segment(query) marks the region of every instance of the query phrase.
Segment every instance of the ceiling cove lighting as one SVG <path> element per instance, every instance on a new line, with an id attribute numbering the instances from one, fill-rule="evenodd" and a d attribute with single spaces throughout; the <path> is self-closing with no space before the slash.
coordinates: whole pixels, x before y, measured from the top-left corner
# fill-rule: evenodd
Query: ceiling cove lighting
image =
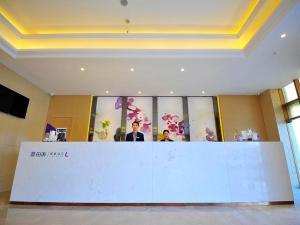
<path id="1" fill-rule="evenodd" d="M 242 14 L 237 21 L 232 21 L 235 25 L 222 29 L 217 29 L 213 27 L 208 27 L 201 29 L 197 28 L 179 27 L 176 26 L 165 29 L 157 29 L 149 27 L 141 27 L 134 31 L 128 30 L 137 35 L 138 46 L 136 42 L 126 38 L 121 42 L 112 37 L 110 38 L 105 38 L 100 42 L 89 36 L 89 34 L 95 34 L 104 35 L 113 33 L 121 38 L 129 27 L 118 27 L 88 28 L 75 26 L 67 29 L 62 29 L 58 26 L 48 27 L 24 28 L 25 24 L 17 23 L 17 19 L 0 7 L 0 12 L 1 16 L 0 23 L 0 37 L 5 37 L 5 41 L 13 47 L 15 51 L 39 49 L 43 46 L 42 49 L 46 50 L 55 49 L 80 49 L 84 48 L 88 45 L 90 49 L 135 49 L 144 50 L 146 44 L 149 50 L 166 49 L 177 49 L 188 50 L 192 49 L 215 50 L 223 49 L 230 50 L 243 50 L 247 45 L 256 35 L 259 30 L 261 30 L 269 19 L 273 21 L 273 15 L 275 20 L 277 19 L 276 12 L 292 7 L 294 1 L 287 1 L 271 0 L 267 1 L 259 0 L 252 0 L 250 5 L 246 0 L 244 7 L 247 8 Z M 121 11 L 126 9 L 129 5 L 129 0 L 118 0 L 116 3 Z M 173 40 L 172 35 L 196 35 L 198 38 L 192 38 L 186 45 L 186 39 L 182 37 Z M 123 12 L 122 19 L 134 20 L 134 18 L 129 18 L 128 12 Z M 87 37 L 81 38 L 73 38 L 72 34 L 82 34 Z M 67 34 L 72 36 L 63 38 L 56 38 L 55 35 L 64 35 Z M 20 33 L 23 36 L 32 35 L 38 35 L 28 38 L 19 38 Z M 151 36 L 145 39 L 142 34 Z M 213 38 L 207 38 L 207 35 L 213 35 Z M 164 37 L 171 34 L 170 39 Z M 277 39 L 282 33 L 277 33 Z M 281 3 L 288 2 L 287 5 Z M 54 35 L 53 37 L 47 35 Z"/>

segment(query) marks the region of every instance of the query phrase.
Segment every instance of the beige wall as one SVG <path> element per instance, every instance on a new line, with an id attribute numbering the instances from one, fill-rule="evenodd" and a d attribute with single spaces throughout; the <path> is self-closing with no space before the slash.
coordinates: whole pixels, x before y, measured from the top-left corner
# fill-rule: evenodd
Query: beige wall
<path id="1" fill-rule="evenodd" d="M 260 104 L 259 96 L 245 96 L 229 95 L 227 96 L 219 96 L 221 113 L 224 136 L 224 141 L 233 141 L 234 137 L 235 129 L 239 132 L 248 128 L 254 129 L 258 132 L 260 136 L 263 141 L 267 140 L 267 136 L 266 134 L 264 120 Z"/>
<path id="2" fill-rule="evenodd" d="M 269 141 L 280 141 L 279 133 L 278 131 L 277 122 L 275 114 L 274 106 L 272 101 L 271 90 L 266 90 L 266 91 L 261 94 L 260 93 L 259 99 L 261 107 L 264 120 L 265 129 L 266 133 L 266 140 Z"/>
<path id="3" fill-rule="evenodd" d="M 22 119 L 6 114 L 0 112 L 0 192 L 10 190 L 11 188 L 19 147 L 21 141 L 41 141 L 42 139 L 47 113 L 49 101 L 49 95 L 26 80 L 1 64 L 0 65 L 0 83 L 5 86 L 29 98 L 30 100 L 27 113 L 26 118 Z"/>
<path id="4" fill-rule="evenodd" d="M 49 109 L 47 118 L 47 122 L 56 127 L 56 128 L 60 127 L 67 128 L 67 141 L 88 141 L 88 132 L 91 112 L 92 96 L 53 96 L 50 100 Z"/>

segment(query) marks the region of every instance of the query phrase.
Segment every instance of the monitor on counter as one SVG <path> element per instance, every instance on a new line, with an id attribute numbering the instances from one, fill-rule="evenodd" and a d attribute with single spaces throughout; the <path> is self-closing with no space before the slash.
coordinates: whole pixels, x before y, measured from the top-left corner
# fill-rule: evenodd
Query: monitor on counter
<path id="1" fill-rule="evenodd" d="M 28 106 L 29 102 L 29 98 L 26 97 L 0 84 L 0 112 L 6 113 L 20 118 L 25 118 L 26 116 Z"/>

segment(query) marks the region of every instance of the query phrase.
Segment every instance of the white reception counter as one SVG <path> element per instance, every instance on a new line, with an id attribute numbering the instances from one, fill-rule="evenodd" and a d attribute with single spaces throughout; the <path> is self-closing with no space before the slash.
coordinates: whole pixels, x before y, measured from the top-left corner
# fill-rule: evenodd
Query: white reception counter
<path id="1" fill-rule="evenodd" d="M 163 143 L 155 142 L 133 143 L 120 142 L 116 143 L 108 142 L 82 142 L 52 143 L 24 142 L 21 146 L 10 199 L 12 203 L 22 202 L 33 203 L 168 203 L 246 203 L 292 202 L 293 198 L 287 166 L 282 144 L 277 142 L 222 142 L 215 143 L 205 142 L 183 142 Z"/>

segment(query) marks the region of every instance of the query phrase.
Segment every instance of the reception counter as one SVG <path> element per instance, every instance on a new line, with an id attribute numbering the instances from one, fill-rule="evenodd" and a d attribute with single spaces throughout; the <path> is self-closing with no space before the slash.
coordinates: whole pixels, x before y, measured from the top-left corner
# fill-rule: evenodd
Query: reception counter
<path id="1" fill-rule="evenodd" d="M 45 203 L 60 204 L 65 203 L 78 204 L 112 204 L 119 203 L 134 204 L 138 203 L 153 204 L 161 203 L 174 204 L 238 203 L 293 203 L 293 198 L 287 165 L 282 144 L 278 142 L 176 142 L 170 143 L 148 142 L 140 143 L 116 142 L 69 142 L 53 143 L 25 142 L 21 145 L 10 199 L 11 203 Z"/>

